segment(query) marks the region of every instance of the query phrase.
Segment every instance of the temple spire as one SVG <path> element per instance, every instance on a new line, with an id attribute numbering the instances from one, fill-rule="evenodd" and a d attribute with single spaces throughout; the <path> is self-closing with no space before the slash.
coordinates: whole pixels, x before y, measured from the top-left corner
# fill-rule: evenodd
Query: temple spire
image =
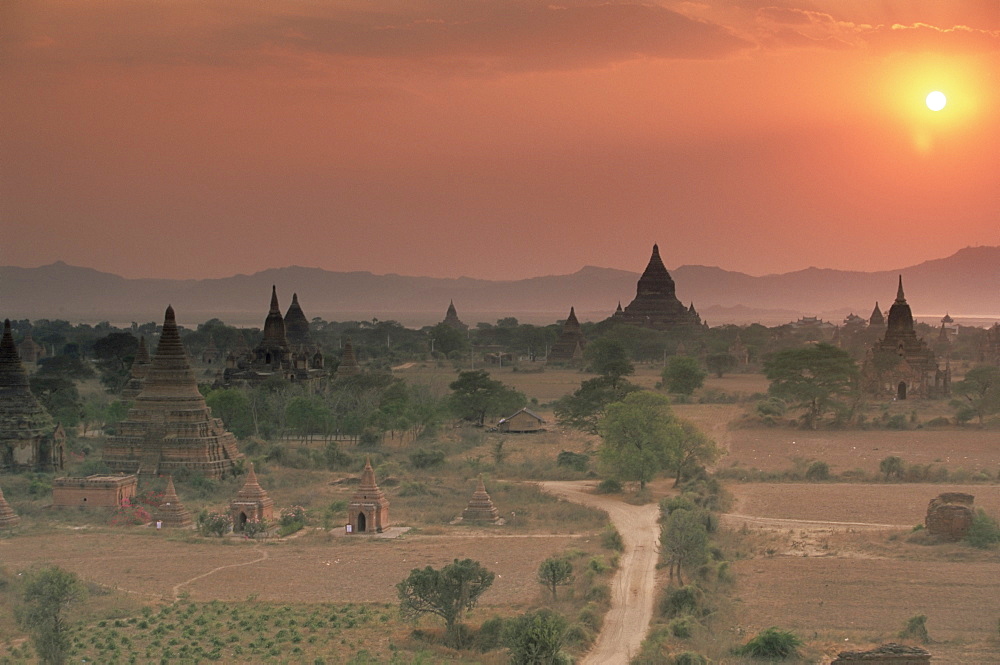
<path id="1" fill-rule="evenodd" d="M 899 275 L 898 286 L 897 294 L 895 302 L 898 303 L 904 303 L 906 302 L 904 294 L 902 281 L 902 277 L 903 276 Z"/>
<path id="2" fill-rule="evenodd" d="M 280 316 L 280 310 L 278 300 L 276 293 L 276 285 L 272 285 L 272 294 L 270 304 L 270 313 L 278 313 Z"/>

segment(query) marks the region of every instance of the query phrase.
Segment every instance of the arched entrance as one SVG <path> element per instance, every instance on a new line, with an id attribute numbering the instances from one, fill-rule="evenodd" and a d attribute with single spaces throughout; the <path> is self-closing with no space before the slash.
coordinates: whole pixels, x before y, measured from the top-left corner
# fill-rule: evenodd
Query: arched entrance
<path id="1" fill-rule="evenodd" d="M 361 533 L 366 531 L 366 518 L 364 514 L 359 512 L 357 522 L 357 532 Z"/>
<path id="2" fill-rule="evenodd" d="M 905 382 L 899 382 L 897 390 L 897 398 L 900 400 L 905 400 L 907 396 L 907 387 Z"/>
<path id="3" fill-rule="evenodd" d="M 248 517 L 245 512 L 240 512 L 238 518 L 237 531 L 243 531 L 248 520 Z"/>

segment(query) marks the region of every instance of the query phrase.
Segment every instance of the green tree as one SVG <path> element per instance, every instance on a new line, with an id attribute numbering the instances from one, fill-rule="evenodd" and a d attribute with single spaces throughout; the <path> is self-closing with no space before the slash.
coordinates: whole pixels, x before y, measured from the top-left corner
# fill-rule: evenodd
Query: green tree
<path id="1" fill-rule="evenodd" d="M 413 618 L 428 612 L 441 617 L 446 622 L 446 633 L 450 642 L 454 643 L 462 616 L 475 607 L 480 597 L 493 583 L 495 575 L 477 562 L 470 559 L 455 560 L 440 570 L 428 566 L 423 569 L 412 569 L 408 577 L 396 585 L 402 615 Z"/>
<path id="2" fill-rule="evenodd" d="M 661 548 L 668 565 L 671 582 L 676 574 L 679 585 L 683 585 L 682 568 L 697 566 L 705 562 L 708 557 L 708 536 L 704 516 L 697 510 L 677 509 L 670 513 L 661 535 Z"/>
<path id="3" fill-rule="evenodd" d="M 635 369 L 629 358 L 628 352 L 624 344 L 617 340 L 604 337 L 594 341 L 585 348 L 584 357 L 589 364 L 591 370 L 608 380 L 612 386 L 616 386 L 622 377 L 633 374 Z"/>
<path id="4" fill-rule="evenodd" d="M 725 373 L 735 368 L 737 364 L 737 359 L 728 353 L 715 353 L 707 356 L 705 360 L 707 368 L 717 376 L 717 378 L 722 378 Z"/>
<path id="5" fill-rule="evenodd" d="M 791 405 L 806 409 L 805 422 L 808 427 L 815 428 L 818 421 L 826 412 L 843 400 L 856 396 L 858 371 L 854 362 L 846 352 L 827 343 L 820 343 L 803 347 L 776 352 L 764 361 L 764 373 L 771 383 L 769 393 L 773 396 L 784 400 Z"/>
<path id="6" fill-rule="evenodd" d="M 952 402 L 956 408 L 963 409 L 977 416 L 981 426 L 986 416 L 1000 412 L 1000 367 L 983 365 L 972 368 L 967 372 L 962 381 L 955 383 L 952 388 L 952 393 L 959 398 Z"/>
<path id="7" fill-rule="evenodd" d="M 675 447 L 679 446 L 684 434 L 670 407 L 669 401 L 665 396 L 647 391 L 639 391 L 629 395 L 622 401 L 609 405 L 599 428 L 603 441 L 599 453 L 604 467 L 614 475 L 623 480 L 639 481 L 641 488 L 658 473 L 670 467 Z"/>
<path id="8" fill-rule="evenodd" d="M 667 468 L 674 470 L 676 487 L 684 478 L 694 474 L 697 470 L 718 460 L 722 453 L 714 441 L 697 428 L 694 424 L 685 420 L 677 419 L 681 430 L 681 436 L 676 445 L 668 449 L 669 457 Z"/>
<path id="9" fill-rule="evenodd" d="M 311 395 L 304 395 L 291 398 L 285 408 L 286 414 L 286 421 L 291 429 L 299 435 L 311 439 L 314 434 L 324 434 L 328 429 L 328 423 L 330 419 L 330 413 L 323 401 L 319 397 Z"/>
<path id="10" fill-rule="evenodd" d="M 75 574 L 53 566 L 30 571 L 27 575 L 23 595 L 23 604 L 16 611 L 16 618 L 20 627 L 28 633 L 41 663 L 48 665 L 60 665 L 66 662 L 70 651 L 69 627 L 65 614 L 69 606 L 85 598 L 85 588 Z"/>
<path id="11" fill-rule="evenodd" d="M 557 400 L 554 406 L 554 412 L 559 425 L 576 429 L 593 434 L 597 434 L 599 424 L 610 404 L 621 401 L 629 394 L 641 390 L 639 386 L 625 380 L 613 381 L 605 376 L 581 382 L 581 387 L 571 394 L 563 396 Z"/>
<path id="12" fill-rule="evenodd" d="M 211 408 L 213 415 L 222 419 L 227 429 L 239 438 L 243 439 L 254 434 L 259 435 L 254 423 L 254 411 L 251 407 L 251 401 L 246 391 L 235 388 L 221 388 L 210 391 L 205 397 L 207 405 Z"/>
<path id="13" fill-rule="evenodd" d="M 94 344 L 93 349 L 102 383 L 109 391 L 117 393 L 123 388 L 129 377 L 129 370 L 138 346 L 138 340 L 129 332 L 112 332 L 104 337 L 97 339 Z"/>
<path id="14" fill-rule="evenodd" d="M 904 462 L 899 456 L 889 456 L 881 460 L 879 466 L 880 472 L 884 474 L 885 480 L 889 480 L 891 476 L 899 479 L 902 477 L 904 469 Z"/>
<path id="15" fill-rule="evenodd" d="M 507 622 L 503 631 L 503 642 L 509 650 L 511 665 L 554 665 L 563 662 L 560 652 L 567 629 L 567 620 L 560 615 L 547 609 L 542 609 L 535 612 L 525 614 Z"/>
<path id="16" fill-rule="evenodd" d="M 662 373 L 663 384 L 669 392 L 684 395 L 689 395 L 702 386 L 707 374 L 700 366 L 697 359 L 687 356 L 672 356 L 668 362 Z"/>
<path id="17" fill-rule="evenodd" d="M 557 587 L 563 585 L 569 584 L 572 580 L 573 567 L 571 562 L 567 559 L 562 557 L 551 557 L 542 562 L 538 570 L 538 581 L 552 593 L 553 600 L 557 599 Z"/>
<path id="18" fill-rule="evenodd" d="M 480 426 L 484 425 L 485 417 L 512 413 L 526 404 L 527 400 L 523 394 L 490 377 L 489 373 L 483 370 L 462 371 L 457 380 L 448 385 L 453 392 L 450 398 L 450 405 L 454 414 L 458 417 L 476 422 Z"/>
<path id="19" fill-rule="evenodd" d="M 443 354 L 446 356 L 454 352 L 459 352 L 467 350 L 469 345 L 467 334 L 442 322 L 431 328 L 428 332 L 429 339 L 433 340 L 432 347 L 434 352 Z"/>

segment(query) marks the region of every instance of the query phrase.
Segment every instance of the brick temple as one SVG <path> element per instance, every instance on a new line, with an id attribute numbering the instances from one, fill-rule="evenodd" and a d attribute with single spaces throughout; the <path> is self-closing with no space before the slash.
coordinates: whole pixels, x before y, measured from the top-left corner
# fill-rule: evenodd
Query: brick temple
<path id="1" fill-rule="evenodd" d="M 112 471 L 148 475 L 172 474 L 181 469 L 187 469 L 217 480 L 233 472 L 235 462 L 244 457 L 238 450 L 235 436 L 226 430 L 221 419 L 213 417 L 201 393 L 180 339 L 172 307 L 168 306 L 157 351 L 149 367 L 141 392 L 135 399 L 125 420 L 120 423 L 115 434 L 108 439 L 103 452 L 103 460 Z"/>
<path id="2" fill-rule="evenodd" d="M 636 296 L 623 310 L 620 305 L 615 313 L 611 316 L 612 321 L 659 330 L 670 330 L 696 327 L 703 324 L 693 304 L 686 308 L 676 297 L 674 281 L 665 267 L 659 253 L 658 245 L 654 244 L 649 261 L 637 284 Z"/>
<path id="3" fill-rule="evenodd" d="M 547 363 L 579 364 L 583 363 L 583 352 L 587 342 L 575 313 L 575 309 L 572 306 L 569 314 L 558 337 L 549 352 L 547 358 Z"/>

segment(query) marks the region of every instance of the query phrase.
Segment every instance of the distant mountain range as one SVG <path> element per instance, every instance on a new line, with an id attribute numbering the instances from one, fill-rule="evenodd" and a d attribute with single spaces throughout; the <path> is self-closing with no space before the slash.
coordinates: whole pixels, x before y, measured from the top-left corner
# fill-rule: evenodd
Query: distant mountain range
<path id="1" fill-rule="evenodd" d="M 572 274 L 503 281 L 377 275 L 367 272 L 337 272 L 294 266 L 219 279 L 192 280 L 132 279 L 59 262 L 36 268 L 0 267 L 0 316 L 15 319 L 57 318 L 86 322 L 106 320 L 116 323 L 159 321 L 167 304 L 173 305 L 181 322 L 189 325 L 217 317 L 231 324 L 261 326 L 268 309 L 271 285 L 276 284 L 283 311 L 295 291 L 307 316 L 335 320 L 395 319 L 410 327 L 440 322 L 451 299 L 455 302 L 460 318 L 470 324 L 513 315 L 523 322 L 543 324 L 565 318 L 572 305 L 582 320 L 600 320 L 610 315 L 619 302 L 626 306 L 634 296 L 639 273 L 587 266 Z M 839 323 L 850 312 L 867 318 L 877 301 L 884 312 L 895 298 L 898 275 L 902 275 L 907 299 L 917 317 L 969 317 L 978 321 L 1000 320 L 1000 247 L 970 247 L 944 258 L 909 267 L 870 273 L 811 268 L 789 273 L 757 277 L 713 267 L 683 266 L 670 271 L 677 286 L 677 295 L 685 304 L 692 303 L 710 325 L 758 322 L 772 326 L 810 315 Z"/>

